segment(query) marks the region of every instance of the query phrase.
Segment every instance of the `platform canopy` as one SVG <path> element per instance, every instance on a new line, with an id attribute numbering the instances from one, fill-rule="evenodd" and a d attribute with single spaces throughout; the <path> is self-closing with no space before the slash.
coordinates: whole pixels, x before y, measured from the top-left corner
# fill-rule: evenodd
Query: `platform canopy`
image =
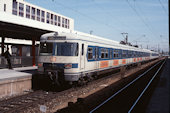
<path id="1" fill-rule="evenodd" d="M 32 40 L 33 37 L 35 40 L 39 41 L 41 35 L 45 33 L 52 32 L 52 31 L 43 30 L 41 29 L 33 28 L 26 26 L 14 24 L 3 22 L 0 21 L 0 37 L 7 37 L 17 39 L 21 39 Z"/>

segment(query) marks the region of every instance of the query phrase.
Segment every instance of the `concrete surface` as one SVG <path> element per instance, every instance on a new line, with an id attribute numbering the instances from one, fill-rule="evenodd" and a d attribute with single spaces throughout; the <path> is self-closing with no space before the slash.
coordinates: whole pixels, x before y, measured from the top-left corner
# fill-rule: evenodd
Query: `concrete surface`
<path id="1" fill-rule="evenodd" d="M 23 71 L 29 71 L 34 70 L 38 67 L 22 67 L 20 68 L 14 68 L 13 70 L 5 69 L 0 69 L 0 98 L 14 95 L 22 93 L 25 91 L 31 90 L 32 86 L 32 73 L 22 72 Z"/>

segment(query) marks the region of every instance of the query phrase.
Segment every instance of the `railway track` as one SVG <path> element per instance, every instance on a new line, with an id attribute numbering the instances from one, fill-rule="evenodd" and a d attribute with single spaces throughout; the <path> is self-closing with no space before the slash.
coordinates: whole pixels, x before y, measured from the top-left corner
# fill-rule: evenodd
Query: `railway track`
<path id="1" fill-rule="evenodd" d="M 7 100 L 0 101 L 0 113 L 10 113 L 23 112 L 25 108 L 31 107 L 39 103 L 42 103 L 52 98 L 54 98 L 52 97 L 56 94 L 51 92 L 49 93 L 48 93 L 44 91 L 36 91 L 25 95 L 24 95 L 17 97 L 11 98 Z"/>
<path id="2" fill-rule="evenodd" d="M 144 98 L 144 97 L 141 97 L 145 95 L 145 97 L 149 95 L 147 91 L 150 86 L 154 80 L 158 75 L 158 74 L 162 68 L 165 62 L 166 61 L 161 61 L 159 62 L 150 68 L 146 71 L 131 82 L 116 92 L 111 96 L 103 102 L 91 110 L 90 113 L 102 113 L 107 112 L 124 113 L 141 113 L 145 112 L 145 109 L 141 109 L 141 106 L 138 106 L 142 104 L 146 104 L 148 103 L 144 102 L 143 101 L 141 98 L 145 99 Z M 142 106 L 143 108 L 145 105 Z M 146 94 L 144 93 L 147 92 Z"/>
<path id="3" fill-rule="evenodd" d="M 154 62 L 150 65 L 146 66 L 146 68 L 143 68 L 138 71 L 134 73 L 131 73 L 131 75 L 112 84 L 111 84 L 104 88 L 99 91 L 95 92 L 95 93 L 84 98 L 81 98 L 76 101 L 78 102 L 73 103 L 69 103 L 68 107 L 58 110 L 57 113 L 82 113 L 113 113 L 111 112 L 118 113 L 127 113 L 130 109 L 136 100 L 152 77 L 156 72 L 154 71 L 159 69 L 158 68 L 161 64 L 163 60 L 160 62 Z M 138 107 L 138 104 L 137 107 L 135 105 L 135 112 L 140 113 L 138 110 L 137 112 L 136 109 L 137 108 L 141 109 L 141 106 Z M 150 98 L 148 97 L 140 96 L 143 98 L 148 99 Z M 137 104 L 142 103 L 143 102 L 138 102 Z M 138 68 L 134 68 L 133 71 L 134 69 L 136 70 Z M 148 90 L 146 91 L 151 92 L 150 90 L 148 91 Z M 143 110 L 140 111 L 142 111 L 141 113 L 143 113 Z M 146 104 L 147 102 L 143 103 Z M 153 89 L 153 88 L 154 87 L 150 88 Z M 150 75 L 145 75 L 148 74 Z"/>
<path id="4" fill-rule="evenodd" d="M 63 91 L 57 92 L 36 91 L 24 95 L 0 101 L 0 113 L 19 113 L 36 112 L 40 112 L 40 105 L 44 105 L 46 107 L 46 111 L 49 112 L 54 112 L 60 109 L 67 107 L 68 102 L 76 102 L 78 97 L 84 98 L 87 97 L 100 90 L 104 87 L 106 87 L 115 82 L 115 81 L 119 81 L 121 78 L 120 74 L 117 73 L 110 76 L 107 76 L 89 83 L 90 84 L 81 87 L 77 87 L 68 89 Z M 118 86 L 113 85 L 116 87 Z M 81 101 L 81 99 L 78 99 L 79 100 Z M 155 62 L 157 61 L 152 61 Z M 91 106 L 90 109 L 92 108 Z M 58 112 L 60 112 L 59 110 Z"/>

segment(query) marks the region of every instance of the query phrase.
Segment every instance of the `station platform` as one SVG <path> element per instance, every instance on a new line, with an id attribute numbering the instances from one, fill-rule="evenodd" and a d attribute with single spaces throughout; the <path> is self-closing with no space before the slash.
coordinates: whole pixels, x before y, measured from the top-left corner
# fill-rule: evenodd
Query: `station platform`
<path id="1" fill-rule="evenodd" d="M 36 72 L 37 68 L 36 66 L 32 67 L 24 67 L 14 68 L 13 70 L 9 69 L 0 69 L 0 98 L 6 97 L 19 94 L 22 94 L 23 92 L 31 90 L 32 86 L 32 75 Z"/>
<path id="2" fill-rule="evenodd" d="M 170 57 L 169 57 L 166 62 L 163 70 L 161 74 L 159 82 L 157 86 L 156 87 L 155 91 L 154 91 L 150 101 L 146 110 L 146 113 L 170 113 L 170 101 L 169 103 L 170 99 Z"/>

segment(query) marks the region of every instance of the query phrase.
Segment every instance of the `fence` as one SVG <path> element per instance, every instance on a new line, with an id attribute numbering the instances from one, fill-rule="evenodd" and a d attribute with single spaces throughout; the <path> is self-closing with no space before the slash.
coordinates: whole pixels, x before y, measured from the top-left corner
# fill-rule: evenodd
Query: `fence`
<path id="1" fill-rule="evenodd" d="M 12 67 L 19 67 L 32 66 L 32 58 L 34 57 L 30 56 L 21 56 L 23 57 L 17 56 L 13 56 L 15 57 L 11 57 L 11 61 Z M 1 56 L 0 56 L 0 68 L 8 68 L 8 64 L 6 58 Z M 36 66 L 37 64 L 37 58 L 39 57 L 36 57 Z"/>

